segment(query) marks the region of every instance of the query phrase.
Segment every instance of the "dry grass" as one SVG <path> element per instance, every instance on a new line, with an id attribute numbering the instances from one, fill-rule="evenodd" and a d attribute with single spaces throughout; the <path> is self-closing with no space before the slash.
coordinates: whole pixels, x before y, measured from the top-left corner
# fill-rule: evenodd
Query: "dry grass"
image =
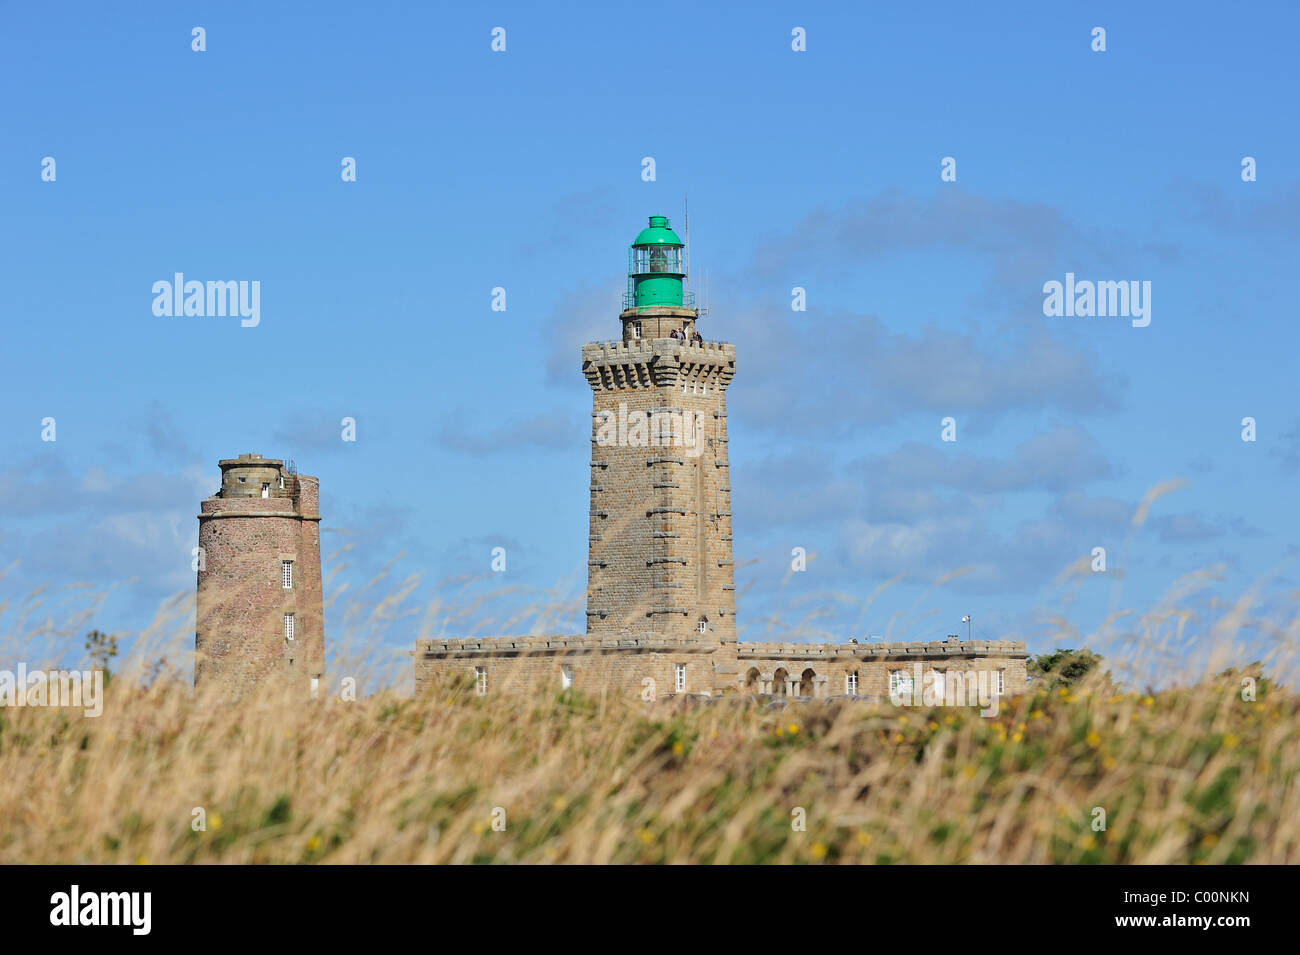
<path id="1" fill-rule="evenodd" d="M 203 863 L 736 862 L 1294 863 L 1300 861 L 1300 725 L 1296 695 L 1266 686 L 1257 702 L 1243 702 L 1239 678 L 1151 695 L 1119 694 L 1103 685 L 1005 700 L 1000 716 L 988 720 L 972 710 L 816 703 L 769 710 L 727 699 L 707 706 L 553 695 L 503 702 L 450 689 L 416 701 L 387 693 L 353 702 L 222 704 L 197 700 L 183 683 L 163 680 L 147 691 L 122 679 L 109 685 L 103 717 L 85 720 L 77 710 L 0 709 L 0 862 Z M 207 811 L 206 832 L 191 828 L 196 806 Z M 1095 806 L 1105 810 L 1106 830 L 1092 830 Z M 791 827 L 796 808 L 806 811 L 806 831 Z M 504 831 L 492 828 L 496 808 L 504 809 Z"/>

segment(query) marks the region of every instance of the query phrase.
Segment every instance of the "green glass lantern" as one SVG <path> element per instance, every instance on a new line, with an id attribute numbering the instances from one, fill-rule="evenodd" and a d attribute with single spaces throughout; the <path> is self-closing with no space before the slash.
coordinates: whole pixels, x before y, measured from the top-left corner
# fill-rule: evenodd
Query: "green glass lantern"
<path id="1" fill-rule="evenodd" d="M 666 216 L 650 216 L 648 226 L 639 233 L 629 249 L 628 290 L 625 306 L 639 309 L 657 306 L 683 306 L 683 281 L 685 277 L 682 241 L 672 229 Z"/>

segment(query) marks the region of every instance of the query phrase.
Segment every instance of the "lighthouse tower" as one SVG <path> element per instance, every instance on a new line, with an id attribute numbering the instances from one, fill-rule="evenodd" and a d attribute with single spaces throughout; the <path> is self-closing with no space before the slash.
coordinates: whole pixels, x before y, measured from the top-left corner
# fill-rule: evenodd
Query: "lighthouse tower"
<path id="1" fill-rule="evenodd" d="M 283 688 L 304 699 L 319 693 L 324 664 L 323 609 L 319 524 L 319 486 L 316 478 L 300 475 L 281 460 L 248 454 L 218 462 L 222 472 L 221 489 L 201 503 L 197 579 L 195 687 L 216 687 L 225 695 L 238 698 L 258 689 Z"/>
<path id="2" fill-rule="evenodd" d="M 735 371 L 735 346 L 708 340 L 693 341 L 699 314 L 684 287 L 683 244 L 666 217 L 653 215 L 629 248 L 628 286 L 620 316 L 621 340 L 584 345 L 581 368 L 593 391 L 593 418 L 587 634 L 673 651 L 674 646 L 708 648 L 706 653 L 681 653 L 671 689 L 688 692 L 717 692 L 737 688 L 735 600 L 726 393 Z"/>

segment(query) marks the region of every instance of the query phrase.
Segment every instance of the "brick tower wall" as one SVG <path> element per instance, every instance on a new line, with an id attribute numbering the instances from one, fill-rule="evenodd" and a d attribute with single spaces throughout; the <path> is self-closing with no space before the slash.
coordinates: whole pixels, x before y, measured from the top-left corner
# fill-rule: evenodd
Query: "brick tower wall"
<path id="1" fill-rule="evenodd" d="M 319 490 L 317 478 L 290 474 L 280 461 L 249 455 L 222 462 L 222 490 L 201 503 L 199 537 L 202 559 L 197 581 L 195 686 L 215 685 L 231 696 L 240 696 L 272 680 L 307 696 L 313 678 L 322 679 L 324 667 L 323 604 L 319 527 Z M 282 561 L 293 561 L 292 588 L 284 589 Z M 294 614 L 294 641 L 285 640 L 284 614 Z M 263 483 L 270 485 L 267 499 L 260 496 Z"/>

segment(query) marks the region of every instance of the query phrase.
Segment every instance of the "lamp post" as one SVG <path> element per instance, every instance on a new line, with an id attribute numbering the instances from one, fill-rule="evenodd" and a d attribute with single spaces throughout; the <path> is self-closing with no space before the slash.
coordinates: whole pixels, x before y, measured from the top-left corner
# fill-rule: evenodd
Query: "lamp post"
<path id="1" fill-rule="evenodd" d="M 970 641 L 971 623 L 971 619 L 972 619 L 970 615 L 964 615 L 961 621 L 967 623 L 968 627 L 968 642 Z"/>

